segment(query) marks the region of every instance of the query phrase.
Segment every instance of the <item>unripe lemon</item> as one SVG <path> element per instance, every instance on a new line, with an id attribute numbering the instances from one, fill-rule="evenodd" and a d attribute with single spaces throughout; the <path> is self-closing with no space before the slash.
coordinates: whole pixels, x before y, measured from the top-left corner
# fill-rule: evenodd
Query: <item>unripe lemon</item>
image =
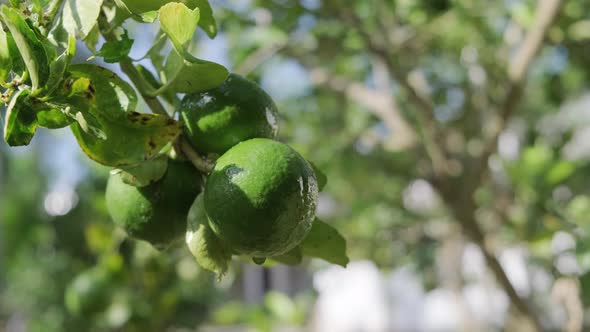
<path id="1" fill-rule="evenodd" d="M 108 210 L 114 222 L 125 229 L 131 237 L 147 241 L 158 248 L 162 248 L 183 237 L 186 230 L 186 217 L 192 203 L 201 190 L 201 175 L 190 163 L 178 161 L 169 160 L 168 168 L 163 178 L 145 187 L 137 187 L 124 183 L 120 174 L 111 174 L 106 188 L 106 202 Z"/>
<path id="2" fill-rule="evenodd" d="M 239 143 L 220 157 L 212 173 L 207 180 L 204 196 L 204 204 L 209 223 L 215 234 L 234 250 L 242 254 L 258 257 L 271 257 L 287 252 L 299 244 L 309 232 L 314 218 L 318 193 L 317 181 L 313 170 L 307 161 L 288 145 L 273 140 L 256 138 Z"/>
<path id="3" fill-rule="evenodd" d="M 239 142 L 253 138 L 275 138 L 278 131 L 278 118 L 276 105 L 268 94 L 255 83 L 235 74 L 230 74 L 226 81 L 220 86 L 209 91 L 186 95 L 182 102 L 180 113 L 185 125 L 185 135 L 198 151 L 205 153 L 214 153 L 221 154 Z"/>

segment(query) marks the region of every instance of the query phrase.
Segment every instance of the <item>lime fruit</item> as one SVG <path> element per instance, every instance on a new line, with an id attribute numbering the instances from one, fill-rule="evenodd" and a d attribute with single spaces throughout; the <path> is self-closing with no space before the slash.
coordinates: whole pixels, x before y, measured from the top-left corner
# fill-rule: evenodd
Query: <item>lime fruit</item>
<path id="1" fill-rule="evenodd" d="M 237 144 L 219 158 L 215 167 L 207 181 L 204 196 L 204 204 L 211 228 L 226 244 L 239 253 L 256 257 L 270 257 L 282 254 L 297 246 L 309 232 L 314 218 L 318 192 L 318 184 L 313 170 L 307 161 L 288 145 L 269 139 L 255 138 Z"/>
<path id="2" fill-rule="evenodd" d="M 96 268 L 92 268 L 80 274 L 70 283 L 65 292 L 65 304 L 68 311 L 75 315 L 88 315 L 101 312 L 105 310 L 109 303 L 110 297 L 109 290 L 111 279 L 107 271 Z"/>
<path id="3" fill-rule="evenodd" d="M 253 138 L 275 138 L 278 131 L 278 118 L 276 105 L 268 94 L 255 83 L 245 78 L 235 74 L 230 74 L 226 81 L 220 86 L 209 91 L 186 95 L 182 102 L 180 113 L 185 125 L 185 134 L 196 149 L 203 153 L 214 153 L 221 154 L 239 142 Z"/>
<path id="4" fill-rule="evenodd" d="M 106 188 L 106 202 L 108 210 L 114 222 L 125 229 L 131 237 L 147 241 L 157 248 L 163 248 L 182 238 L 186 230 L 186 220 L 187 214 L 195 198 L 201 190 L 201 177 L 199 172 L 188 162 L 169 160 L 167 170 L 163 178 L 145 187 L 137 187 L 124 183 L 121 174 L 111 174 Z"/>

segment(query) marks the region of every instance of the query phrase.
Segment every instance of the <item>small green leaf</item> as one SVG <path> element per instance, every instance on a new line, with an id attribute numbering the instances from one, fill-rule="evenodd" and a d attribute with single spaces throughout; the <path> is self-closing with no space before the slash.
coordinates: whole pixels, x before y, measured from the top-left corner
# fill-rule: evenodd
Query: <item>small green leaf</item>
<path id="1" fill-rule="evenodd" d="M 168 36 L 179 53 L 184 54 L 187 44 L 191 41 L 197 27 L 200 16 L 200 12 L 198 8 L 191 10 L 185 4 L 173 2 L 165 5 L 159 9 L 159 17 L 161 28 Z"/>
<path id="2" fill-rule="evenodd" d="M 278 256 L 271 257 L 271 259 L 277 262 L 288 265 L 297 265 L 301 263 L 302 262 L 303 254 L 300 246 L 296 247 L 290 251 L 282 255 Z"/>
<path id="3" fill-rule="evenodd" d="M 45 84 L 49 74 L 49 67 L 48 58 L 44 47 L 35 34 L 35 32 L 29 27 L 24 19 L 19 12 L 14 9 L 2 5 L 0 15 L 11 33 L 11 34 L 29 73 L 31 79 L 33 91 Z"/>
<path id="4" fill-rule="evenodd" d="M 113 172 L 120 173 L 122 181 L 130 185 L 138 187 L 145 187 L 162 178 L 165 174 L 168 167 L 168 157 L 164 155 L 158 157 L 136 165 L 113 170 Z"/>
<path id="5" fill-rule="evenodd" d="M 97 23 L 98 17 L 99 17 L 103 0 L 96 0 L 92 1 L 84 0 L 66 0 L 64 6 L 62 14 L 63 24 L 67 32 L 71 35 L 79 36 L 81 39 L 85 39 L 89 34 Z"/>
<path id="6" fill-rule="evenodd" d="M 97 56 L 103 57 L 106 63 L 116 63 L 120 61 L 128 55 L 131 50 L 134 40 L 129 38 L 126 29 L 124 33 L 121 37 L 121 40 L 113 41 L 109 41 L 105 43 L 98 53 L 93 56 L 89 58 L 89 60 Z"/>
<path id="7" fill-rule="evenodd" d="M 28 145 L 36 132 L 37 124 L 35 113 L 28 105 L 26 101 L 29 95 L 28 90 L 21 90 L 14 94 L 7 108 L 4 130 L 4 140 L 11 146 L 19 146 Z"/>
<path id="8" fill-rule="evenodd" d="M 346 253 L 346 241 L 338 231 L 326 223 L 316 218 L 313 224 L 311 231 L 301 244 L 302 252 L 304 255 L 323 259 L 331 263 L 337 264 L 345 267 L 348 264 L 349 260 Z"/>
<path id="9" fill-rule="evenodd" d="M 316 176 L 316 178 L 318 183 L 318 187 L 319 191 L 322 191 L 327 184 L 328 180 L 327 176 L 312 162 L 308 161 L 309 163 L 312 167 Z"/>
<path id="10" fill-rule="evenodd" d="M 186 243 L 190 251 L 196 259 L 198 264 L 204 268 L 218 274 L 220 276 L 224 275 L 228 268 L 232 256 L 231 251 L 214 233 L 209 226 L 208 221 L 204 207 L 203 196 L 201 193 L 196 199 L 191 208 L 188 215 L 187 222 Z"/>
<path id="11" fill-rule="evenodd" d="M 190 61 L 185 59 L 173 49 L 168 57 L 164 70 L 167 81 L 163 87 L 157 91 L 157 95 L 167 91 L 171 91 L 175 93 L 193 93 L 205 91 L 217 87 L 223 83 L 229 74 L 228 70 L 221 65 L 212 62 L 196 59 Z"/>
<path id="12" fill-rule="evenodd" d="M 205 0 L 185 0 L 185 2 L 190 9 L 199 8 L 200 12 L 200 19 L 198 23 L 199 27 L 212 39 L 216 37 L 217 33 L 217 25 L 209 1 Z"/>
<path id="13" fill-rule="evenodd" d="M 7 35 L 3 28 L 3 26 L 0 22 L 0 83 L 4 83 L 10 73 L 12 69 L 12 61 L 9 50 Z"/>

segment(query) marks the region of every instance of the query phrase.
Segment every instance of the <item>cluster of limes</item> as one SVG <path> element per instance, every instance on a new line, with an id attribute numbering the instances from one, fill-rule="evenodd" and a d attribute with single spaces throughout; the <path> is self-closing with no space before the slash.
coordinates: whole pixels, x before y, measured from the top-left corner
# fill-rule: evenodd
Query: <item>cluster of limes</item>
<path id="1" fill-rule="evenodd" d="M 212 90 L 185 96 L 179 111 L 184 127 L 184 136 L 199 153 L 205 156 L 219 156 L 210 174 L 203 174 L 186 161 L 170 159 L 167 171 L 162 178 L 144 187 L 136 187 L 123 180 L 121 173 L 112 173 L 107 185 L 106 196 L 107 207 L 114 222 L 123 227 L 131 237 L 148 241 L 157 247 L 165 247 L 184 237 L 187 225 L 187 214 L 197 196 L 203 191 L 203 205 L 208 225 L 215 235 L 234 253 L 260 258 L 281 255 L 296 247 L 310 231 L 315 214 L 318 190 L 317 179 L 312 167 L 304 158 L 289 146 L 275 140 L 278 129 L 278 118 L 276 106 L 270 97 L 255 83 L 233 73 L 221 86 Z"/>

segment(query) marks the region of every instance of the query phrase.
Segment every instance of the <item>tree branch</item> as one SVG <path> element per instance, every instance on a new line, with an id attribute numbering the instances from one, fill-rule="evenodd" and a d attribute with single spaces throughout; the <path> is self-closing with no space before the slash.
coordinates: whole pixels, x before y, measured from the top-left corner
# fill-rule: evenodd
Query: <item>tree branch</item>
<path id="1" fill-rule="evenodd" d="M 362 106 L 377 116 L 390 130 L 396 134 L 396 140 L 394 148 L 401 150 L 411 146 L 415 143 L 415 132 L 403 117 L 397 105 L 391 96 L 385 92 L 378 91 L 369 89 L 362 84 L 350 80 L 342 76 L 336 76 L 324 69 L 317 67 L 308 68 L 310 73 L 311 81 L 316 85 L 327 87 L 333 91 L 340 93 Z"/>
<path id="2" fill-rule="evenodd" d="M 449 169 L 446 154 L 439 144 L 438 129 L 434 115 L 434 106 L 430 100 L 420 95 L 416 88 L 410 84 L 405 73 L 402 72 L 392 58 L 389 50 L 381 45 L 364 29 L 362 20 L 352 11 L 346 9 L 343 13 L 344 18 L 351 22 L 351 25 L 355 27 L 359 33 L 368 50 L 375 56 L 384 63 L 392 78 L 397 81 L 408 95 L 409 99 L 416 107 L 417 111 L 415 115 L 419 125 L 419 131 L 423 139 L 424 147 L 431 161 L 433 170 L 435 177 L 441 177 L 449 174 Z"/>
<path id="3" fill-rule="evenodd" d="M 491 155 L 496 152 L 498 138 L 504 130 L 520 102 L 526 82 L 526 77 L 531 63 L 542 46 L 546 34 L 549 29 L 556 18 L 561 4 L 561 0 L 541 0 L 537 8 L 534 22 L 524 39 L 522 45 L 510 62 L 508 70 L 508 77 L 510 81 L 509 89 L 500 110 L 499 120 L 499 124 L 495 127 L 485 148 L 477 163 L 475 175 L 479 177 L 485 176 L 488 170 L 487 163 Z"/>

